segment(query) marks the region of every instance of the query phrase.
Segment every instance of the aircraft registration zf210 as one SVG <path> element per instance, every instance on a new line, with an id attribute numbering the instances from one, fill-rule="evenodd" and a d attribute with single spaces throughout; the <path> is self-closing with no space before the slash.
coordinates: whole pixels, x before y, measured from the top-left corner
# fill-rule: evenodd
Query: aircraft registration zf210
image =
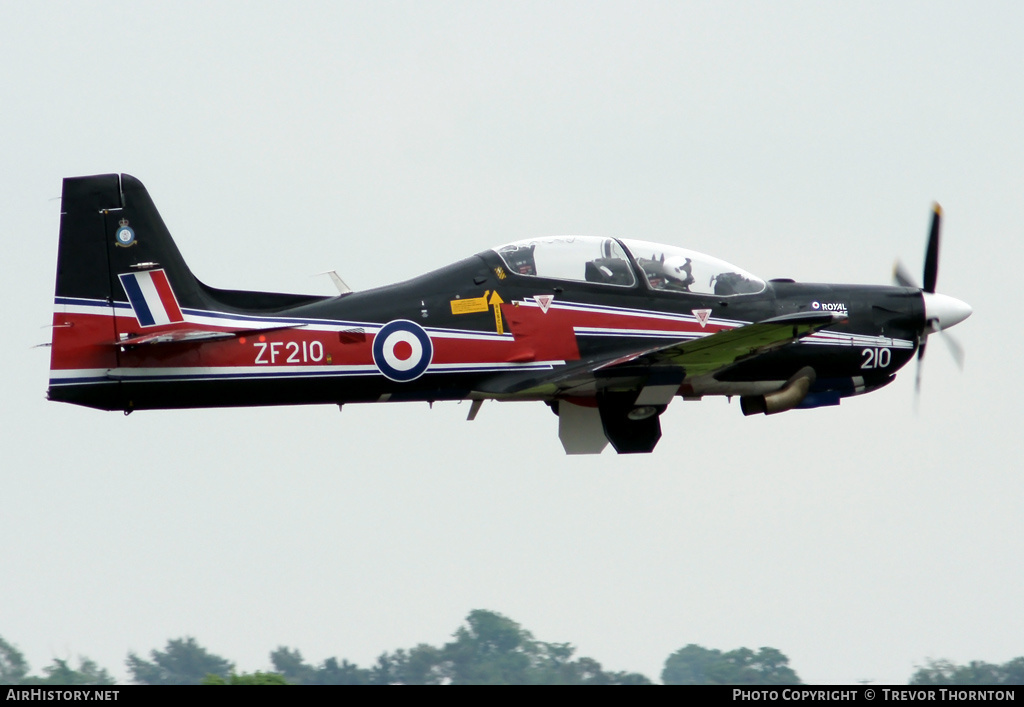
<path id="1" fill-rule="evenodd" d="M 683 248 L 637 240 L 579 236 L 536 238 L 496 247 L 406 282 L 353 293 L 334 275 L 340 294 L 330 297 L 214 289 L 193 277 L 142 183 L 127 174 L 65 178 L 63 188 L 48 398 L 108 410 L 379 402 L 471 400 L 470 420 L 485 400 L 545 402 L 558 415 L 559 435 L 567 453 L 599 453 L 609 441 L 619 453 L 651 452 L 661 436 L 660 416 L 675 397 L 738 396 L 745 415 L 839 404 L 841 399 L 879 389 L 924 346 L 927 336 L 964 320 L 972 311 L 964 302 L 935 293 L 940 213 L 936 206 L 921 288 L 898 269 L 898 286 L 857 286 L 766 281 L 725 262 Z"/>

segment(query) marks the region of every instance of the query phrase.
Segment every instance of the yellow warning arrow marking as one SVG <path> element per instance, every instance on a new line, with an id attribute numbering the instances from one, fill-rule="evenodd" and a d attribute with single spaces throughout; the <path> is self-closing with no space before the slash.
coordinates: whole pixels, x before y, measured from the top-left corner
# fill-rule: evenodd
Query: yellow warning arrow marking
<path id="1" fill-rule="evenodd" d="M 504 301 L 495 290 L 490 297 L 489 303 L 494 309 L 497 334 L 504 334 L 503 324 L 500 306 Z"/>

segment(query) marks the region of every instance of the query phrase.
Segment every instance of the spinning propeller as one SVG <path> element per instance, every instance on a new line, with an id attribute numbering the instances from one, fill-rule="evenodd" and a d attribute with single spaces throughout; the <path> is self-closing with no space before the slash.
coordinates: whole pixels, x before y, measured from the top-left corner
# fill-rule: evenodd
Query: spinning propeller
<path id="1" fill-rule="evenodd" d="M 962 370 L 964 357 L 963 348 L 946 330 L 970 316 L 973 310 L 968 304 L 952 297 L 935 292 L 938 269 L 941 212 L 941 207 L 936 203 L 933 208 L 933 215 L 927 248 L 923 274 L 924 286 L 920 287 L 899 261 L 895 263 L 893 275 L 894 280 L 899 286 L 921 289 L 925 311 L 925 324 L 919 336 L 918 360 L 915 382 L 915 396 L 920 394 L 921 372 L 928 336 L 934 333 L 939 333 L 947 344 L 958 367 Z"/>

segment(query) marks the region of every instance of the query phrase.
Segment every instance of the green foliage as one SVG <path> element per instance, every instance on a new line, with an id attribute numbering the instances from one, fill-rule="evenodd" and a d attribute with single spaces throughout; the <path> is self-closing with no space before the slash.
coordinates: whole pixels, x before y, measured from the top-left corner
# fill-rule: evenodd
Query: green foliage
<path id="1" fill-rule="evenodd" d="M 691 685 L 784 685 L 801 684 L 798 676 L 788 665 L 788 658 L 777 649 L 765 647 L 756 652 L 744 647 L 725 653 L 691 644 L 670 655 L 661 674 L 664 684 Z"/>
<path id="2" fill-rule="evenodd" d="M 947 660 L 929 660 L 925 666 L 918 668 L 909 681 L 910 685 L 1024 685 L 1024 657 L 1018 657 L 1002 665 L 992 664 L 980 661 L 973 661 L 965 665 L 959 665 Z"/>
<path id="3" fill-rule="evenodd" d="M 476 610 L 467 615 L 466 623 L 453 634 L 453 640 L 440 648 L 421 643 L 411 649 L 381 654 L 372 668 L 365 669 L 331 657 L 318 667 L 305 663 L 299 651 L 281 646 L 270 654 L 275 669 L 290 681 L 301 684 L 650 684 L 650 679 L 637 673 L 605 672 L 597 661 L 590 658 L 572 659 L 575 649 L 569 644 L 539 642 L 516 622 L 496 612 Z"/>
<path id="4" fill-rule="evenodd" d="M 493 611 L 473 610 L 444 646 L 439 648 L 425 644 L 381 654 L 369 669 L 333 657 L 316 666 L 306 663 L 300 651 L 281 646 L 269 654 L 276 672 L 235 673 L 233 663 L 208 652 L 191 637 L 169 640 L 164 651 L 152 650 L 149 662 L 130 652 L 126 662 L 134 682 L 143 684 L 272 685 L 305 684 L 383 685 L 388 684 L 521 684 L 612 685 L 653 684 L 646 676 L 638 673 L 605 671 L 599 662 L 589 657 L 575 657 L 575 648 L 569 643 L 543 643 L 513 620 Z M 745 647 L 726 652 L 691 644 L 668 656 L 661 677 L 665 684 L 774 685 L 801 684 L 783 652 L 766 646 L 754 651 Z M 28 676 L 29 666 L 23 654 L 0 636 L 0 685 L 114 685 L 111 675 L 89 658 L 79 657 L 77 670 L 66 660 L 56 659 L 42 670 L 43 676 Z M 976 660 L 962 666 L 947 660 L 929 660 L 911 676 L 910 685 L 1024 685 L 1024 656 L 1000 665 Z"/>
<path id="5" fill-rule="evenodd" d="M 134 682 L 142 684 L 165 685 L 201 684 L 207 675 L 212 674 L 227 678 L 234 665 L 225 659 L 208 652 L 191 637 L 169 640 L 165 651 L 152 650 L 150 654 L 152 661 L 146 661 L 134 653 L 129 653 L 126 664 Z"/>
<path id="6" fill-rule="evenodd" d="M 443 649 L 444 671 L 453 684 L 528 684 L 532 656 L 538 652 L 532 636 L 515 622 L 495 612 L 474 609 L 466 619 L 467 625 L 459 628 L 454 635 L 455 641 L 447 643 Z"/>
<path id="7" fill-rule="evenodd" d="M 576 649 L 569 643 L 546 643 L 535 640 L 531 633 L 512 620 L 498 613 L 484 610 L 474 610 L 467 616 L 466 623 L 455 632 L 454 639 L 439 650 L 423 646 L 418 648 L 424 661 L 417 673 L 430 679 L 423 681 L 465 684 L 650 684 L 650 679 L 635 673 L 611 673 L 604 671 L 598 662 L 590 658 L 572 659 Z"/>
<path id="8" fill-rule="evenodd" d="M 240 675 L 232 672 L 226 681 L 223 676 L 215 674 L 209 674 L 202 680 L 201 684 L 206 685 L 286 685 L 290 684 L 283 676 L 277 673 L 265 673 L 258 671 L 252 674 L 244 673 Z"/>
<path id="9" fill-rule="evenodd" d="M 54 658 L 52 665 L 42 668 L 46 677 L 29 677 L 22 680 L 21 684 L 28 685 L 112 685 L 116 684 L 108 672 L 89 659 L 80 656 L 78 670 L 74 670 L 66 661 Z"/>
<path id="10" fill-rule="evenodd" d="M 1004 678 L 1003 684 L 1012 685 L 1024 685 L 1024 657 L 1019 657 L 1007 662 L 1002 667 Z"/>
<path id="11" fill-rule="evenodd" d="M 315 667 L 304 662 L 300 651 L 281 646 L 270 654 L 272 663 L 277 672 L 292 683 L 296 684 L 341 685 L 358 685 L 375 684 L 373 671 L 361 668 L 345 659 L 339 663 L 337 658 L 329 658 L 320 665 Z"/>
<path id="12" fill-rule="evenodd" d="M 0 684 L 7 685 L 112 685 L 116 683 L 107 671 L 88 658 L 80 657 L 78 670 L 73 669 L 67 661 L 55 658 L 50 666 L 43 668 L 44 676 L 28 676 L 29 666 L 22 653 L 15 647 L 0 636 Z"/>
<path id="13" fill-rule="evenodd" d="M 316 684 L 341 685 L 361 685 L 370 684 L 370 671 L 359 667 L 345 659 L 339 663 L 336 657 L 326 659 L 318 671 Z"/>
<path id="14" fill-rule="evenodd" d="M 313 680 L 316 670 L 311 666 L 304 663 L 301 652 L 297 649 L 293 651 L 284 646 L 280 646 L 270 654 L 272 664 L 277 672 L 294 684 L 314 684 Z"/>
<path id="15" fill-rule="evenodd" d="M 0 637 L 0 684 L 7 685 L 19 684 L 28 672 L 28 663 L 21 652 L 17 648 Z"/>
<path id="16" fill-rule="evenodd" d="M 375 684 L 395 684 L 418 685 L 442 684 L 448 680 L 443 668 L 445 661 L 441 649 L 425 644 L 420 644 L 408 651 L 399 649 L 390 655 L 385 653 L 378 657 L 377 663 L 373 670 Z"/>

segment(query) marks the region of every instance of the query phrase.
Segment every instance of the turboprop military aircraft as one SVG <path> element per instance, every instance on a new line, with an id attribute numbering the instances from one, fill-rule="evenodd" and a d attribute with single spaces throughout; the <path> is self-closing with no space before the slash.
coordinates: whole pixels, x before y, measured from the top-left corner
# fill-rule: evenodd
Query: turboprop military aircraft
<path id="1" fill-rule="evenodd" d="M 745 416 L 832 405 L 887 385 L 914 355 L 923 356 L 927 337 L 963 321 L 973 310 L 963 302 L 936 292 L 941 211 L 935 206 L 921 287 L 899 267 L 895 286 L 805 284 L 786 279 L 766 281 L 728 263 L 684 248 L 625 238 L 562 236 L 534 238 L 498 246 L 408 281 L 365 291 L 350 292 L 338 277 L 339 295 L 321 296 L 215 289 L 194 278 L 141 182 L 127 173 L 65 178 L 63 185 L 48 398 L 128 414 L 135 410 L 210 407 L 469 400 L 472 420 L 485 400 L 545 402 L 557 415 L 559 435 L 567 454 L 598 453 L 610 442 L 618 453 L 652 452 L 661 436 L 660 416 L 675 397 L 738 396 Z"/>

